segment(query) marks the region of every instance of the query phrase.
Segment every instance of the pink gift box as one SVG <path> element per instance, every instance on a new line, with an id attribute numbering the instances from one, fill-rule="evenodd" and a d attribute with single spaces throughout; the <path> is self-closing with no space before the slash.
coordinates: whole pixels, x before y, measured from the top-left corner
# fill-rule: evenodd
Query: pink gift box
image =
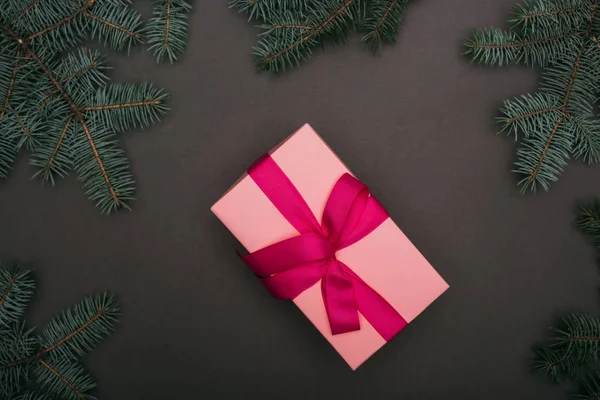
<path id="1" fill-rule="evenodd" d="M 337 252 L 335 257 L 345 264 L 390 304 L 409 323 L 415 318 L 448 288 L 447 284 L 399 228 L 390 217 L 361 240 Z M 307 123 L 269 153 L 271 157 L 295 186 L 319 222 L 328 198 L 338 179 L 346 173 L 351 173 L 336 155 L 313 129 Z M 247 172 L 212 206 L 212 211 L 227 227 L 248 251 L 252 252 L 281 241 L 299 235 L 298 231 L 287 221 L 261 190 Z M 336 335 L 332 334 L 322 296 L 321 285 L 317 283 L 292 300 L 354 370 L 386 343 L 384 339 L 363 316 L 359 314 L 360 330 Z"/>

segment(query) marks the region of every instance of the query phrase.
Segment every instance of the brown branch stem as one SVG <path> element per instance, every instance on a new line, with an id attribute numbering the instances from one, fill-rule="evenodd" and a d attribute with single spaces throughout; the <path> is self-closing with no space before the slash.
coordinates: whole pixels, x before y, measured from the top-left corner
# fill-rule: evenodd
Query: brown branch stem
<path id="1" fill-rule="evenodd" d="M 128 103 L 116 104 L 112 105 L 94 106 L 90 106 L 83 108 L 83 111 L 93 111 L 108 110 L 125 108 L 136 107 L 161 104 L 161 102 L 157 100 L 148 100 L 148 101 Z"/>
<path id="2" fill-rule="evenodd" d="M 39 359 L 40 364 L 49 370 L 49 371 L 59 379 L 72 390 L 77 397 L 78 398 L 84 398 L 83 394 L 78 390 L 75 388 L 73 384 L 51 366 L 43 360 Z"/>
<path id="3" fill-rule="evenodd" d="M 11 104 L 8 104 L 7 108 L 10 110 L 17 119 L 23 130 L 28 137 L 32 137 L 31 132 L 25 123 L 14 108 L 13 108 Z"/>
<path id="4" fill-rule="evenodd" d="M 554 108 L 549 108 L 532 112 L 505 120 L 504 123 L 507 124 L 511 123 L 515 121 L 523 119 L 529 117 L 545 113 L 555 111 L 560 111 L 562 107 L 552 107 Z"/>
<path id="5" fill-rule="evenodd" d="M 5 114 L 7 108 L 8 108 L 13 89 L 16 82 L 16 77 L 18 70 L 19 66 L 19 62 L 18 57 L 19 59 L 21 52 L 21 48 L 17 52 L 16 57 L 15 66 L 14 66 L 9 85 L 2 109 L 0 109 L 0 121 Z"/>
<path id="6" fill-rule="evenodd" d="M 564 120 L 570 98 L 575 82 L 576 77 L 580 67 L 580 63 L 585 45 L 585 40 L 580 48 L 573 67 L 565 93 L 565 97 L 561 108 L 562 114 L 557 121 L 550 135 L 547 140 L 543 150 L 534 169 L 529 173 L 532 179 L 536 179 L 539 173 L 542 164 L 547 154 L 550 145 L 562 121 Z M 592 10 L 592 14 L 590 18 L 586 35 L 590 38 L 592 31 L 592 24 L 599 4 L 595 4 Z"/>
<path id="7" fill-rule="evenodd" d="M 284 24 L 280 25 L 275 25 L 271 26 L 271 29 L 284 29 L 288 28 L 297 29 L 314 30 L 315 28 L 311 26 L 301 25 L 287 24 Z"/>
<path id="8" fill-rule="evenodd" d="M 116 29 L 127 34 L 128 35 L 134 37 L 139 40 L 141 34 L 133 32 L 125 28 L 98 17 L 88 11 L 84 14 L 88 17 L 104 24 L 114 29 Z"/>

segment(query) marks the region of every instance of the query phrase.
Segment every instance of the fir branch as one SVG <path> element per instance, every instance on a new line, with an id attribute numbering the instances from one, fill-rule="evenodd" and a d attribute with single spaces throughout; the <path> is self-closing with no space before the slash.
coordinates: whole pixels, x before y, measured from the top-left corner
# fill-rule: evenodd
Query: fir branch
<path id="1" fill-rule="evenodd" d="M 555 345 L 548 345 L 550 346 L 540 347 L 534 349 L 535 357 L 532 367 L 533 371 L 547 377 L 549 379 L 554 382 L 560 382 L 566 378 L 576 366 L 576 362 L 574 358 L 567 348 L 559 347 Z"/>
<path id="2" fill-rule="evenodd" d="M 25 329 L 24 324 L 18 321 L 0 329 L 0 364 L 9 364 L 18 359 L 29 359 L 35 352 L 37 345 L 37 340 L 32 334 L 32 330 Z M 8 368 L 0 369 L 0 397 L 4 399 L 10 399 L 23 390 L 30 382 L 30 373 L 29 365 L 23 364 L 18 364 Z"/>
<path id="3" fill-rule="evenodd" d="M 105 67 L 100 55 L 83 49 L 67 54 L 71 47 L 90 37 L 95 38 L 117 50 L 129 49 L 131 45 L 144 41 L 140 14 L 122 0 L 79 0 L 75 1 L 29 0 L 12 0 L 9 4 L 0 9 L 0 178 L 6 176 L 20 148 L 24 145 L 31 151 L 31 163 L 38 168 L 35 175 L 45 182 L 55 183 L 55 178 L 64 176 L 73 168 L 77 171 L 87 194 L 105 213 L 129 207 L 128 203 L 134 199 L 135 184 L 116 134 L 127 129 L 145 127 L 161 118 L 167 110 L 165 103 L 167 97 L 162 90 L 146 85 L 106 85 Z M 160 34 L 167 32 L 170 57 L 183 49 L 187 27 L 183 11 L 189 10 L 189 5 L 181 0 L 168 0 L 169 8 L 168 29 Z M 156 29 L 160 28 L 161 16 L 156 19 Z"/>
<path id="4" fill-rule="evenodd" d="M 569 314 L 561 320 L 559 327 L 552 329 L 555 334 L 553 341 L 550 345 L 536 349 L 536 356 L 533 366 L 534 370 L 554 381 L 560 381 L 569 377 L 576 377 L 579 373 L 580 369 L 593 363 L 600 361 L 600 319 L 584 314 Z"/>
<path id="5" fill-rule="evenodd" d="M 148 84 L 114 84 L 97 91 L 90 104 L 82 109 L 88 115 L 92 115 L 101 119 L 105 125 L 110 127 L 119 132 L 125 131 L 135 127 L 145 127 L 157 120 L 166 113 L 168 109 L 165 103 L 168 97 L 163 91 Z"/>
<path id="6" fill-rule="evenodd" d="M 19 59 L 21 54 L 21 50 L 19 49 L 15 58 L 14 66 L 12 74 L 9 83 L 2 107 L 0 109 L 0 120 L 2 119 L 6 112 L 8 108 L 10 103 L 10 99 L 15 86 L 17 74 L 19 67 Z"/>
<path id="7" fill-rule="evenodd" d="M 284 22 L 275 21 L 271 24 L 260 26 L 267 31 L 263 33 L 263 38 L 255 48 L 256 63 L 259 69 L 264 69 L 276 73 L 281 72 L 298 64 L 310 56 L 313 48 L 324 38 L 328 38 L 332 40 L 343 40 L 352 27 L 352 11 L 356 11 L 357 0 L 330 0 L 323 3 L 321 7 L 311 13 L 300 21 L 310 21 L 309 25 L 302 22 L 301 25 L 308 25 L 315 27 L 307 33 L 299 33 L 294 30 L 286 30 L 282 33 L 278 33 L 278 30 L 272 30 L 273 26 L 288 25 L 289 18 L 287 14 L 283 16 Z"/>
<path id="8" fill-rule="evenodd" d="M 505 101 L 500 119 L 501 131 L 523 137 L 517 155 L 514 172 L 524 176 L 519 182 L 522 192 L 529 190 L 535 191 L 539 186 L 548 191 L 551 184 L 557 181 L 570 157 L 580 158 L 589 163 L 600 161 L 600 122 L 592 111 L 600 85 L 600 47 L 595 38 L 598 2 L 589 0 L 526 0 L 515 8 L 511 31 L 506 31 L 490 28 L 474 32 L 465 44 L 467 48 L 466 52 L 473 61 L 490 65 L 502 65 L 515 62 L 545 66 L 539 92 L 516 99 Z"/>
<path id="9" fill-rule="evenodd" d="M 512 12 L 514 16 L 510 21 L 512 25 L 513 29 L 523 31 L 545 29 L 552 29 L 558 26 L 564 26 L 576 29 L 583 25 L 587 25 L 587 16 L 590 9 L 594 4 L 588 0 L 558 0 L 554 1 L 538 0 L 526 0 L 521 4 L 517 4 Z"/>
<path id="10" fill-rule="evenodd" d="M 580 158 L 588 164 L 600 162 L 600 120 L 588 117 L 580 118 L 567 114 L 573 127 L 574 139 L 572 153 L 574 158 Z"/>
<path id="11" fill-rule="evenodd" d="M 13 122 L 11 129 L 13 132 L 12 138 L 17 149 L 21 149 L 24 145 L 29 150 L 31 150 L 39 144 L 39 139 L 44 133 L 46 127 L 41 119 L 31 113 L 25 114 L 23 109 L 18 110 L 9 104 L 9 110 L 11 114 L 7 122 Z"/>
<path id="12" fill-rule="evenodd" d="M 97 201 L 97 204 L 102 206 L 102 211 L 108 213 L 122 207 L 129 207 L 119 199 L 122 194 L 128 200 L 133 198 L 128 194 L 131 190 L 127 188 L 127 193 L 118 193 L 107 171 L 92 134 L 81 111 L 77 105 L 71 98 L 63 86 L 56 78 L 35 52 L 28 46 L 28 40 L 21 41 L 21 45 L 24 49 L 38 64 L 40 68 L 63 97 L 71 109 L 75 117 L 79 122 L 87 140 L 89 148 L 92 152 L 99 171 L 106 184 L 105 188 L 107 189 L 110 195 L 110 200 L 101 194 L 102 190 L 95 186 L 92 188 L 94 192 L 93 199 Z M 81 171 L 83 172 L 85 180 L 89 181 L 91 178 L 89 167 Z M 13 37 L 17 37 L 15 33 L 11 31 L 10 32 Z M 127 180 L 131 179 L 128 175 Z"/>
<path id="13" fill-rule="evenodd" d="M 576 223 L 581 232 L 593 241 L 596 246 L 600 249 L 600 198 L 595 198 L 590 201 L 579 205 L 577 214 Z"/>
<path id="14" fill-rule="evenodd" d="M 108 174 L 101 156 L 96 145 L 96 141 L 93 137 L 83 117 L 79 113 L 78 118 L 89 145 L 89 147 L 93 153 L 95 162 L 100 171 L 103 178 L 110 193 L 110 197 L 109 206 L 103 206 L 103 211 L 110 211 L 126 205 L 121 203 L 119 199 L 120 193 L 117 192 Z"/>
<path id="15" fill-rule="evenodd" d="M 96 385 L 76 359 L 91 349 L 114 330 L 114 326 L 119 307 L 113 297 L 106 294 L 87 298 L 51 321 L 42 331 L 42 336 L 32 335 L 33 330 L 25 328 L 19 321 L 22 316 L 22 310 L 32 294 L 33 284 L 29 271 L 4 267 L 0 265 L 0 293 L 6 293 L 4 305 L 13 304 L 19 315 L 0 325 L 0 397 L 4 399 L 35 400 L 63 399 L 67 400 L 92 399 L 90 392 Z M 0 307 L 0 319 L 3 312 Z"/>
<path id="16" fill-rule="evenodd" d="M 19 267 L 11 268 L 0 268 L 0 329 L 18 321 L 23 315 L 26 306 L 33 294 L 34 284 L 30 271 L 24 269 Z"/>
<path id="17" fill-rule="evenodd" d="M 519 135 L 528 137 L 544 130 L 547 126 L 555 121 L 558 117 L 563 116 L 562 105 L 559 100 L 552 96 L 542 93 L 537 93 L 532 95 L 526 95 L 510 100 L 506 100 L 501 111 L 502 116 L 497 118 L 498 122 L 501 126 L 501 131 L 507 131 L 508 135 L 513 134 L 516 141 Z"/>
<path id="18" fill-rule="evenodd" d="M 600 400 L 600 372 L 596 372 L 589 375 L 581 381 L 581 388 L 579 393 L 577 393 L 574 397 L 579 399 L 590 400 Z"/>
<path id="19" fill-rule="evenodd" d="M 527 64 L 534 64 L 547 65 L 561 56 L 560 48 L 569 46 L 573 41 L 578 42 L 581 36 L 579 32 L 568 31 L 557 35 L 554 31 L 548 35 L 536 37 L 532 39 L 521 38 L 516 32 L 507 32 L 494 28 L 490 28 L 479 31 L 475 31 L 465 43 L 466 50 L 464 54 L 469 56 L 474 61 L 483 64 L 500 66 L 523 61 Z"/>
<path id="20" fill-rule="evenodd" d="M 188 26 L 186 21 L 187 13 L 192 7 L 184 0 L 155 0 L 151 18 L 146 29 L 149 47 L 148 50 L 152 51 L 158 62 L 161 62 L 167 59 L 172 63 L 176 60 L 181 53 L 185 50 Z"/>
<path id="21" fill-rule="evenodd" d="M 28 391 L 22 394 L 21 394 L 13 399 L 14 400 L 53 400 L 44 394 L 33 391 Z"/>
<path id="22" fill-rule="evenodd" d="M 22 365 L 47 356 L 57 356 L 67 359 L 74 359 L 87 353 L 104 338 L 113 332 L 119 311 L 115 298 L 106 295 L 86 298 L 71 310 L 67 310 L 47 324 L 42 330 L 42 336 L 40 340 L 42 350 L 30 356 L 12 360 L 0 365 L 0 371 Z"/>
<path id="23" fill-rule="evenodd" d="M 380 52 L 382 47 L 383 43 L 395 44 L 399 31 L 403 16 L 406 10 L 408 4 L 408 0 L 373 0 L 370 6 L 369 15 L 361 27 L 368 32 L 363 38 L 363 41 L 376 53 Z"/>
<path id="24" fill-rule="evenodd" d="M 123 33 L 136 39 L 140 39 L 142 34 L 127 29 L 121 26 L 112 23 L 106 20 L 100 18 L 89 12 L 86 12 L 86 16 L 94 20 L 99 22 L 104 25 L 108 26 L 110 28 L 115 29 Z"/>
<path id="25" fill-rule="evenodd" d="M 318 0 L 230 0 L 230 8 L 237 8 L 239 11 L 247 14 L 249 19 L 256 19 L 260 18 L 267 20 L 275 16 L 287 13 L 292 13 L 298 15 L 304 14 L 310 9 L 318 7 Z"/>
<path id="26" fill-rule="evenodd" d="M 123 3 L 113 3 L 101 8 L 96 7 L 92 10 L 86 10 L 84 15 L 90 20 L 91 32 L 92 39 L 97 37 L 102 42 L 118 52 L 126 48 L 129 53 L 131 46 L 142 42 L 141 14 Z"/>
<path id="27" fill-rule="evenodd" d="M 14 19 L 9 23 L 9 25 L 13 25 L 16 22 L 22 18 L 34 8 L 40 0 L 32 0 L 30 4 Z"/>
<path id="28" fill-rule="evenodd" d="M 32 160 L 32 164 L 36 166 L 41 167 L 33 177 L 37 177 L 39 174 L 45 182 L 50 182 L 53 186 L 55 183 L 55 176 L 64 177 L 72 166 L 69 157 L 69 150 L 65 151 L 64 146 L 65 139 L 73 121 L 73 117 L 71 115 L 67 120 L 57 139 L 53 140 L 53 137 L 47 137 L 50 141 L 54 141 L 55 143 L 54 147 L 46 146 L 39 146 L 34 153 L 34 157 Z M 48 149 L 52 149 L 49 155 L 48 153 Z"/>
<path id="29" fill-rule="evenodd" d="M 0 178 L 5 178 L 14 162 L 18 151 L 15 145 L 14 140 L 12 136 L 6 135 L 0 135 Z M 7 128 L 4 128 L 5 123 L 0 122 L 0 131 L 3 131 Z"/>
<path id="30" fill-rule="evenodd" d="M 27 39 L 30 41 L 48 32 L 55 30 L 63 25 L 67 23 L 76 17 L 84 13 L 85 11 L 93 6 L 96 0 L 86 0 L 83 5 L 71 14 L 66 16 L 61 20 L 52 25 L 33 33 L 29 35 Z"/>
<path id="31" fill-rule="evenodd" d="M 54 357 L 49 359 L 38 359 L 39 365 L 36 371 L 37 380 L 45 390 L 61 399 L 70 400 L 93 399 L 86 394 L 96 386 L 89 375 L 85 373 L 83 369 L 80 365 L 71 363 L 67 360 L 61 360 Z"/>
<path id="32" fill-rule="evenodd" d="M 75 358 L 88 352 L 94 347 L 105 337 L 112 333 L 119 314 L 119 309 L 116 301 L 112 296 L 105 295 L 84 299 L 71 310 L 67 310 L 42 328 L 42 342 L 43 349 L 36 358 L 52 353 L 65 358 Z"/>

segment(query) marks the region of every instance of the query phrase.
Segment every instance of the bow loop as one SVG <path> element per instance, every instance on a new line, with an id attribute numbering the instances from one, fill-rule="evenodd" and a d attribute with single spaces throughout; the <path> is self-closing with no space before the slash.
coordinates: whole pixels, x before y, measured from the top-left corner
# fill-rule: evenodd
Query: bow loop
<path id="1" fill-rule="evenodd" d="M 389 215 L 376 199 L 371 196 L 368 187 L 346 172 L 336 183 L 327 201 L 322 218 L 323 231 L 327 232 L 327 237 L 338 250 L 347 247 L 366 236 L 387 219 Z"/>

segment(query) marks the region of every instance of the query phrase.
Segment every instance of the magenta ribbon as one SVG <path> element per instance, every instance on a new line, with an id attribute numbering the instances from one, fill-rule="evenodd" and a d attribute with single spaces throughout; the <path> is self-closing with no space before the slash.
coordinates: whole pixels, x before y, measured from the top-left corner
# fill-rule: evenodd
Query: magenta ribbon
<path id="1" fill-rule="evenodd" d="M 260 159 L 248 170 L 248 174 L 278 210 L 300 234 L 244 256 L 243 260 L 260 278 L 262 283 L 276 299 L 293 299 L 321 280 L 321 291 L 331 329 L 333 335 L 360 330 L 358 311 L 362 314 L 382 337 L 388 341 L 407 325 L 406 321 L 385 299 L 369 286 L 347 266 L 336 258 L 336 252 L 357 242 L 369 234 L 388 218 L 388 214 L 381 204 L 371 195 L 367 187 L 347 172 L 337 181 L 326 203 L 321 224 L 319 224 L 304 199 L 290 180 L 270 156 L 266 155 Z"/>

